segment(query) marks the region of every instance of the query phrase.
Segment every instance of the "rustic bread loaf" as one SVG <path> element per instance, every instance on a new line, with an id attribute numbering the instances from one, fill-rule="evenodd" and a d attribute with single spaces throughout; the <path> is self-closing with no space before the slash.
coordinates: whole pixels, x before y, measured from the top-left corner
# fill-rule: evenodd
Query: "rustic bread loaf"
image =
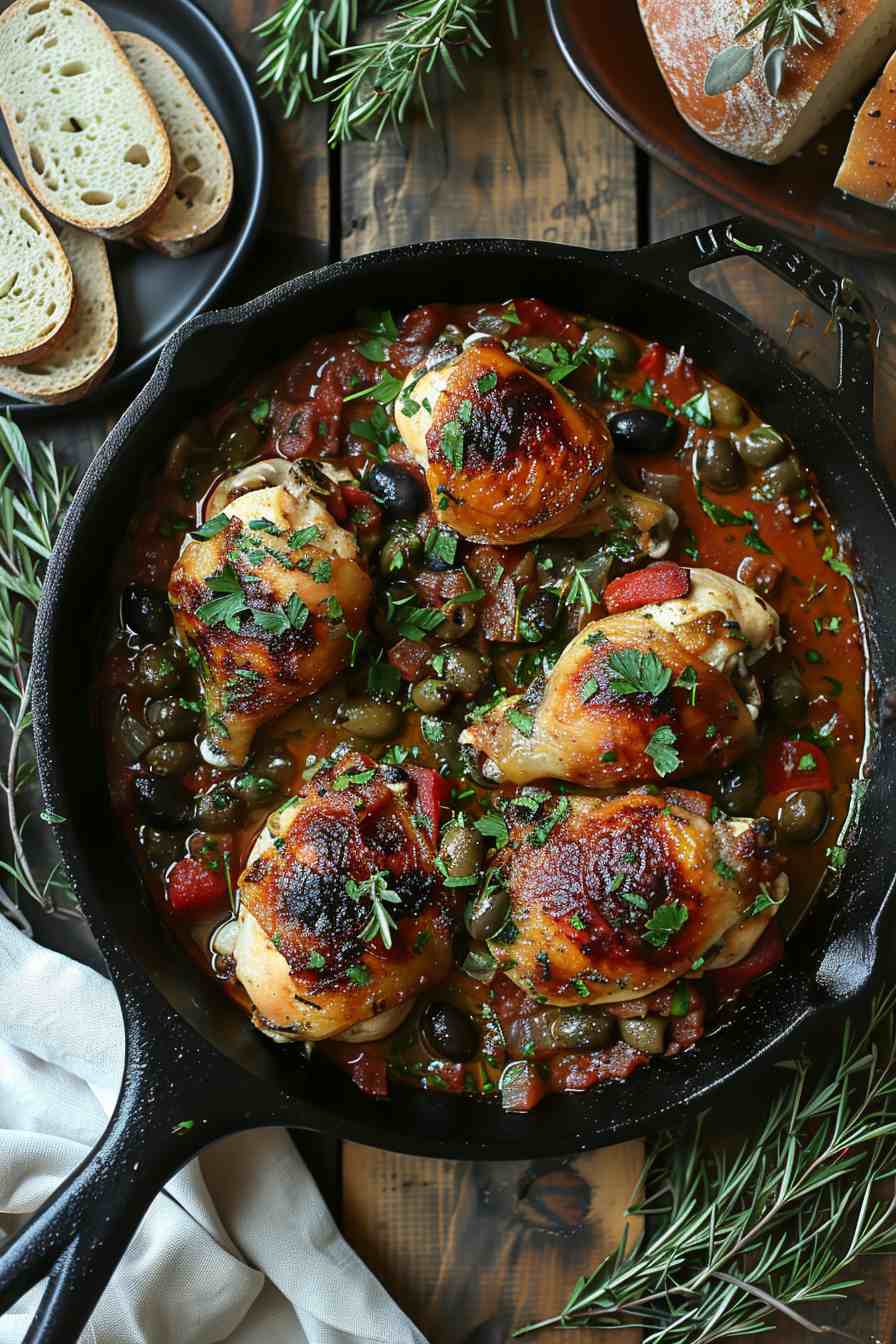
<path id="1" fill-rule="evenodd" d="M 860 110 L 835 185 L 850 194 L 877 205 L 896 210 L 896 55 L 894 55 Z"/>
<path id="2" fill-rule="evenodd" d="M 63 339 L 42 359 L 25 367 L 0 368 L 0 391 L 22 400 L 45 403 L 63 403 L 80 399 L 105 377 L 114 356 L 118 337 L 118 317 L 105 243 L 100 237 L 63 225 L 59 239 L 71 266 L 77 298 L 75 317 Z"/>
<path id="3" fill-rule="evenodd" d="M 170 140 L 173 160 L 173 192 L 164 207 L 153 215 L 140 234 L 144 241 L 169 257 L 186 257 L 211 244 L 222 229 L 233 196 L 233 168 L 230 152 L 218 124 L 179 66 L 161 47 L 142 35 L 120 32 L 115 34 L 132 66 L 155 105 Z"/>
<path id="4" fill-rule="evenodd" d="M 140 229 L 151 212 L 163 203 L 171 181 L 171 155 L 167 134 L 152 103 L 109 28 L 83 0 L 17 0 L 0 15 L 0 103 L 27 185 L 48 211 L 73 225 L 112 237 L 123 237 Z"/>
<path id="5" fill-rule="evenodd" d="M 698 134 L 725 150 L 748 159 L 771 164 L 781 162 L 807 143 L 877 71 L 896 43 L 896 0 L 819 0 L 816 10 L 828 36 L 817 46 L 802 45 L 788 48 L 781 89 L 776 97 L 768 91 L 759 56 L 751 73 L 726 93 L 707 95 L 703 85 L 713 56 L 735 43 L 735 35 L 758 9 L 753 0 L 638 0 L 643 23 L 664 79 L 682 116 Z M 756 31 L 740 41 L 747 45 L 760 37 Z"/>
<path id="6" fill-rule="evenodd" d="M 64 334 L 73 315 L 74 287 L 70 265 L 55 233 L 39 209 L 4 165 L 0 164 L 0 364 L 24 364 L 41 358 Z"/>

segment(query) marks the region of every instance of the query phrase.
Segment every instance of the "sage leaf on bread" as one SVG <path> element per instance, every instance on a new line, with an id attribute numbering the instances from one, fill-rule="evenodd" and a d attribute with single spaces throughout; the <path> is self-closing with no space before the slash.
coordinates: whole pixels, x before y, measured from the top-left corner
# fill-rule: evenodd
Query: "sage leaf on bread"
<path id="1" fill-rule="evenodd" d="M 707 71 L 703 90 L 708 97 L 728 92 L 751 73 L 754 62 L 754 49 L 735 44 L 718 53 L 713 59 Z"/>

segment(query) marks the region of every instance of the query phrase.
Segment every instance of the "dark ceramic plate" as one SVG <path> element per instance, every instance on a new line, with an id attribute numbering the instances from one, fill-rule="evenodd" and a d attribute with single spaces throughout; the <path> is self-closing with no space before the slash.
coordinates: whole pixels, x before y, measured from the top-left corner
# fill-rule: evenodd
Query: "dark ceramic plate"
<path id="1" fill-rule="evenodd" d="M 119 312 L 119 347 L 110 376 L 86 399 L 92 403 L 114 392 L 121 394 L 147 378 L 162 346 L 182 322 L 211 306 L 246 254 L 261 221 L 268 181 L 267 151 L 260 117 L 251 85 L 226 40 L 191 0 L 93 0 L 94 7 L 113 30 L 133 31 L 151 38 L 172 55 L 218 120 L 230 149 L 235 168 L 234 200 L 223 232 L 214 246 L 189 258 L 174 261 L 150 251 L 137 251 L 124 243 L 109 243 L 109 254 Z M 17 417 L 58 411 L 71 414 L 71 406 L 36 406 L 0 397 L 0 405 L 14 405 Z M 4 125 L 0 119 L 0 154 L 11 167 L 18 168 Z"/>
<path id="2" fill-rule="evenodd" d="M 612 5 L 588 0 L 546 0 L 553 30 L 567 63 L 593 99 L 634 141 L 673 171 L 737 209 L 805 241 L 860 255 L 883 257 L 896 255 L 896 216 L 848 196 L 833 187 L 833 180 L 846 147 L 853 119 L 847 109 L 797 155 L 774 167 L 756 164 L 721 151 L 697 135 L 678 114 L 655 61 L 640 20 L 636 0 L 616 0 Z"/>

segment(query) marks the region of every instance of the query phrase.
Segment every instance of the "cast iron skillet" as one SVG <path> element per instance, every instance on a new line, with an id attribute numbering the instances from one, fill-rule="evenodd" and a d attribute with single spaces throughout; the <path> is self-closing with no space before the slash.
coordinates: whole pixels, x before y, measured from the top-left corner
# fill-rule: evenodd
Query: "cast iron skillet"
<path id="1" fill-rule="evenodd" d="M 97 1149 L 0 1256 L 0 1311 L 50 1271 L 50 1284 L 26 1340 L 67 1344 L 77 1338 L 117 1261 L 158 1189 L 204 1145 L 231 1132 L 274 1123 L 304 1128 L 407 1153 L 488 1160 L 562 1155 L 615 1142 L 662 1126 L 706 1101 L 724 1083 L 766 1064 L 810 1023 L 829 1020 L 868 987 L 877 963 L 894 862 L 882 849 L 896 790 L 896 769 L 889 743 L 873 733 L 869 781 L 837 899 L 818 899 L 785 964 L 767 977 L 729 1025 L 681 1057 L 641 1070 L 623 1086 L 547 1098 L 531 1115 L 504 1114 L 498 1106 L 398 1087 L 386 1102 L 369 1098 L 323 1061 L 306 1065 L 292 1049 L 273 1045 L 252 1029 L 242 1012 L 174 945 L 145 897 L 108 804 L 103 762 L 87 693 L 94 661 L 96 608 L 107 581 L 110 554 L 122 539 L 144 471 L 157 465 L 167 441 L 183 423 L 319 332 L 342 327 L 359 305 L 405 307 L 436 298 L 465 301 L 533 292 L 566 307 L 582 308 L 688 350 L 739 390 L 798 444 L 841 522 L 855 526 L 871 676 L 878 690 L 896 683 L 896 575 L 891 559 L 896 541 L 892 490 L 872 448 L 873 327 L 848 285 L 757 224 L 737 220 L 634 252 L 609 254 L 523 241 L 473 240 L 418 245 L 350 260 L 292 281 L 242 307 L 188 321 L 168 343 L 152 380 L 112 432 L 78 492 L 49 570 L 35 636 L 35 720 L 40 773 L 47 806 L 69 819 L 57 829 L 68 869 L 123 1005 L 127 1045 L 124 1081 L 117 1108 Z M 749 322 L 690 286 L 691 270 L 740 253 L 746 243 L 761 262 L 832 311 L 840 327 L 842 378 L 834 393 L 794 369 Z"/>

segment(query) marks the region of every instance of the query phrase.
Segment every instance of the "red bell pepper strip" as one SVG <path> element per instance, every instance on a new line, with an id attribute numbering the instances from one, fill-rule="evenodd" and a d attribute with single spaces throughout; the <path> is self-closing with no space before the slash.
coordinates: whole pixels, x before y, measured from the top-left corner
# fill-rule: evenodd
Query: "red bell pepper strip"
<path id="1" fill-rule="evenodd" d="M 646 378 L 656 381 L 662 378 L 665 372 L 668 351 L 664 345 L 657 341 L 646 346 L 637 364 L 637 370 L 644 373 Z"/>
<path id="2" fill-rule="evenodd" d="M 783 959 L 785 947 L 778 920 L 774 917 L 752 949 L 739 963 L 710 973 L 706 977 L 714 983 L 720 1001 L 724 1002 L 737 994 L 748 984 L 769 971 Z"/>
<path id="3" fill-rule="evenodd" d="M 226 878 L 222 869 L 212 870 L 195 858 L 185 857 L 175 864 L 167 878 L 167 895 L 171 910 L 179 914 L 199 916 L 225 904 L 228 896 Z"/>
<path id="4" fill-rule="evenodd" d="M 673 562 L 659 562 L 620 577 L 609 583 L 604 593 L 604 603 L 611 614 L 629 611 L 650 604 L 686 597 L 690 588 L 689 570 Z"/>
<path id="5" fill-rule="evenodd" d="M 426 828 L 435 850 L 439 845 L 442 805 L 447 803 L 450 797 L 450 783 L 435 770 L 429 768 L 416 766 L 404 767 L 416 785 L 416 811 L 420 812 L 425 820 Z"/>
<path id="6" fill-rule="evenodd" d="M 805 740 L 794 739 L 781 741 L 777 753 L 770 759 L 766 773 L 766 789 L 769 794 L 777 794 L 799 789 L 826 791 L 831 788 L 831 773 L 829 763 L 822 749 Z"/>

